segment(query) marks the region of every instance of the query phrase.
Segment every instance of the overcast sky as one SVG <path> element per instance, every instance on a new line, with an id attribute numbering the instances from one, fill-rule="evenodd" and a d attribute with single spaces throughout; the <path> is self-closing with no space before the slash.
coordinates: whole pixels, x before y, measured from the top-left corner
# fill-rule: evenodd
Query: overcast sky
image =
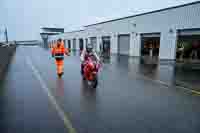
<path id="1" fill-rule="evenodd" d="M 191 2 L 195 0 L 0 0 L 0 24 L 1 30 L 4 26 L 8 27 L 8 34 L 10 40 L 27 40 L 40 39 L 39 31 L 40 33 L 40 27 L 46 26 L 53 27 L 64 27 L 66 32 L 67 31 L 80 29 L 80 28 L 85 25 L 103 21 L 107 20 L 131 15 L 150 11 L 155 10 Z"/>

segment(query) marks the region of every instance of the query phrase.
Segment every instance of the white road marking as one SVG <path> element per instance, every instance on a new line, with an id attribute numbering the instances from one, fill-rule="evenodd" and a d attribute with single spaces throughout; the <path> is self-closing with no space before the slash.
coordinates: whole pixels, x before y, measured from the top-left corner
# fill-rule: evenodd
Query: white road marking
<path id="1" fill-rule="evenodd" d="M 193 89 L 191 89 L 181 86 L 177 86 L 177 87 L 191 92 L 195 94 L 200 95 L 200 92 Z"/>
<path id="2" fill-rule="evenodd" d="M 163 81 L 155 79 L 153 79 L 145 75 L 138 74 L 136 75 L 140 77 L 151 81 L 165 86 L 169 88 L 170 87 L 171 87 L 173 86 Z M 181 86 L 176 85 L 173 87 L 175 87 L 186 90 L 187 91 L 195 94 L 200 95 L 200 92 L 193 89 Z"/>
<path id="3" fill-rule="evenodd" d="M 29 65 L 33 72 L 33 73 L 39 82 L 44 91 L 46 92 L 52 105 L 54 106 L 60 118 L 63 120 L 64 124 L 69 131 L 69 133 L 76 133 L 75 129 L 73 128 L 72 124 L 69 119 L 65 113 L 57 103 L 55 98 L 51 93 L 49 90 L 49 89 L 45 83 L 37 69 L 36 69 L 30 59 L 30 57 L 26 57 L 26 61 L 28 65 Z"/>

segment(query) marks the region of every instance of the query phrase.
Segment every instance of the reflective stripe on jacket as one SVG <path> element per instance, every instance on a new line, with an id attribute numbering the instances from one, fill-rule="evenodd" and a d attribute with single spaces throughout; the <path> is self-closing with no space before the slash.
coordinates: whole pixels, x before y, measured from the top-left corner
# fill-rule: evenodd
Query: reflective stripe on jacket
<path id="1" fill-rule="evenodd" d="M 63 46 L 57 47 L 57 46 L 52 49 L 52 54 L 55 58 L 57 60 L 63 60 L 64 58 L 64 56 L 65 52 L 66 52 L 64 47 Z"/>

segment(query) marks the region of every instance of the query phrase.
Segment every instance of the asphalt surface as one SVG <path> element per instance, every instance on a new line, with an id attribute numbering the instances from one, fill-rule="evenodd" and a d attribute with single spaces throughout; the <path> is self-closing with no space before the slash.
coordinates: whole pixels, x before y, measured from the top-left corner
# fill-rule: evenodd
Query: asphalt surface
<path id="1" fill-rule="evenodd" d="M 55 65 L 49 50 L 34 46 L 25 47 L 19 46 L 12 60 L 4 79 L 0 83 L 0 126 L 2 133 L 46 133 L 44 132 L 53 133 L 117 133 L 177 133 L 199 133 L 200 129 L 200 96 L 183 89 L 179 88 L 172 84 L 167 85 L 174 80 L 174 72 L 171 72 L 171 66 L 162 66 L 157 68 L 166 70 L 163 75 L 157 72 L 154 65 L 150 66 L 140 65 L 139 61 L 128 58 L 124 56 L 118 57 L 113 57 L 109 60 L 105 60 L 102 68 L 99 74 L 99 84 L 96 89 L 92 89 L 83 82 L 80 73 L 80 62 L 78 53 L 73 53 L 65 59 L 65 64 L 64 75 L 61 79 L 57 78 Z M 158 79 L 163 79 L 162 82 Z"/>

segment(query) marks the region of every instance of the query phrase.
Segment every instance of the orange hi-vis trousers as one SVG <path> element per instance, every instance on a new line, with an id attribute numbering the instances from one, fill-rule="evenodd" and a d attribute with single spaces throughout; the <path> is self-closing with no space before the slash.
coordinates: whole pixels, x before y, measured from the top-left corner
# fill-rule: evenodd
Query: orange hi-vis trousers
<path id="1" fill-rule="evenodd" d="M 57 69 L 57 74 L 61 74 L 63 72 L 64 68 L 64 60 L 55 60 L 55 62 Z"/>

